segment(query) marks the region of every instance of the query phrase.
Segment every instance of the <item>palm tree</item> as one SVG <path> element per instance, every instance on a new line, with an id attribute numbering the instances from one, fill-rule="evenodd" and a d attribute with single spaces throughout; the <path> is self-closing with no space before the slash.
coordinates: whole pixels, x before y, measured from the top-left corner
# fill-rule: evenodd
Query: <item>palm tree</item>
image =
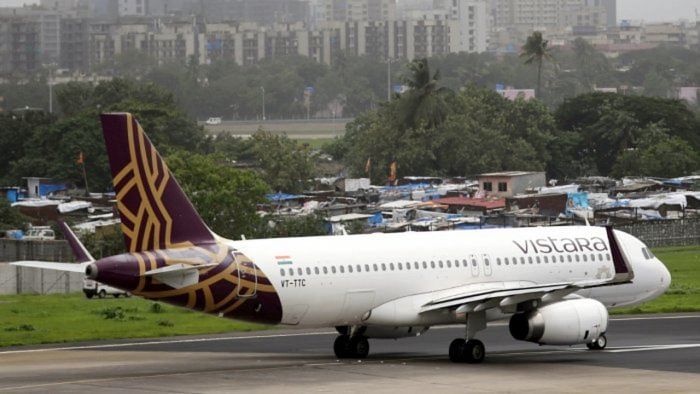
<path id="1" fill-rule="evenodd" d="M 401 96 L 401 111 L 402 123 L 405 128 L 410 128 L 415 126 L 421 120 L 425 120 L 429 128 L 441 123 L 444 119 L 447 112 L 445 98 L 445 94 L 452 92 L 447 88 L 437 86 L 441 74 L 437 71 L 431 75 L 427 59 L 423 58 L 414 60 L 407 65 L 408 71 L 408 75 L 403 78 L 403 83 L 410 89 Z"/>
<path id="2" fill-rule="evenodd" d="M 524 63 L 529 65 L 534 63 L 537 64 L 537 85 L 536 96 L 540 98 L 541 84 L 541 78 L 543 62 L 546 60 L 553 60 L 552 56 L 548 47 L 548 40 L 544 40 L 541 32 L 536 31 L 532 33 L 532 35 L 527 37 L 526 43 L 522 47 L 520 57 L 525 59 Z"/>

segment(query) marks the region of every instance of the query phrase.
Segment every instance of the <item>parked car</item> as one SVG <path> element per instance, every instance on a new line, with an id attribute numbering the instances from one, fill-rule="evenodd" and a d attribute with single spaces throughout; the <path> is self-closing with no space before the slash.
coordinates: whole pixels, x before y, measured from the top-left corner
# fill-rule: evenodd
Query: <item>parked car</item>
<path id="1" fill-rule="evenodd" d="M 208 125 L 218 125 L 222 123 L 222 118 L 220 117 L 210 117 L 205 123 Z"/>
<path id="2" fill-rule="evenodd" d="M 53 230 L 50 226 L 36 226 L 28 228 L 29 229 L 22 239 L 27 240 L 55 240 L 55 234 Z"/>
<path id="3" fill-rule="evenodd" d="M 115 298 L 119 298 L 120 296 L 129 297 L 131 294 L 127 292 L 114 288 L 86 278 L 83 281 L 83 291 L 87 298 L 90 299 L 96 296 L 99 298 L 105 298 L 108 294 Z"/>

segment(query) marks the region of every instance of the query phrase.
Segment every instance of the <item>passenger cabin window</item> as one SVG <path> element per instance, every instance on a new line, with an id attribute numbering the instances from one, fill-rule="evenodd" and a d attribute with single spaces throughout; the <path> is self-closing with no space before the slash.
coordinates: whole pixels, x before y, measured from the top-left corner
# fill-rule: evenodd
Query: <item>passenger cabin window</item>
<path id="1" fill-rule="evenodd" d="M 282 269 L 280 269 L 280 274 L 281 276 L 285 276 L 285 271 L 282 267 Z"/>
<path id="2" fill-rule="evenodd" d="M 294 274 L 294 270 L 291 268 L 288 269 L 289 276 L 293 276 Z"/>

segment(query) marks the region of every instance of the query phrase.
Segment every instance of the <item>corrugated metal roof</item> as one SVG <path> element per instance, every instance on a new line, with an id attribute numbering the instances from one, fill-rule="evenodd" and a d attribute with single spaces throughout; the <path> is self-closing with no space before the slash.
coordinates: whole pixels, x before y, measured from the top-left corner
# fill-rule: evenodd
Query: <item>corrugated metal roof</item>
<path id="1" fill-rule="evenodd" d="M 478 207 L 488 209 L 496 209 L 505 207 L 505 198 L 493 199 L 480 199 L 461 197 L 445 197 L 434 201 L 441 204 L 446 204 L 452 206 L 463 206 Z"/>

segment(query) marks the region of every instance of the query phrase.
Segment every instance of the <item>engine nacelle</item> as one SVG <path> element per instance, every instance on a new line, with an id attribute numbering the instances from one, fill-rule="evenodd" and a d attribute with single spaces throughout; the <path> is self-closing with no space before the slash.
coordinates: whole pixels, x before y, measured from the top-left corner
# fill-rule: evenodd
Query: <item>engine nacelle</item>
<path id="1" fill-rule="evenodd" d="M 510 333 L 515 339 L 550 345 L 570 345 L 586 343 L 590 343 L 606 332 L 608 323 L 608 312 L 604 305 L 594 299 L 577 299 L 563 301 L 552 304 L 524 313 L 516 313 L 511 317 L 509 325 Z"/>

